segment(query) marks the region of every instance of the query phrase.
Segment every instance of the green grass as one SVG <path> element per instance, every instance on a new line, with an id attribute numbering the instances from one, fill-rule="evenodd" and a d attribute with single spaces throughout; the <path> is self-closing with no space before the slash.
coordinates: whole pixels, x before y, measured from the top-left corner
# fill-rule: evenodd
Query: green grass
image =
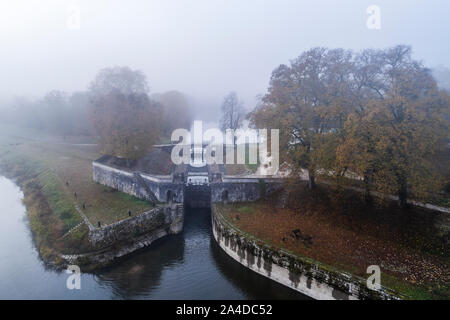
<path id="1" fill-rule="evenodd" d="M 431 204 L 443 207 L 450 208 L 450 197 L 449 193 L 445 192 L 446 191 L 442 191 L 438 193 L 431 196 L 429 200 L 429 204 L 430 202 Z"/>
<path id="2" fill-rule="evenodd" d="M 0 158 L 0 164 L 1 168 L 6 175 L 15 179 L 22 188 L 24 195 L 24 201 L 27 207 L 27 212 L 32 230 L 37 242 L 42 250 L 43 257 L 50 254 L 52 245 L 56 243 L 61 236 L 81 221 L 81 217 L 76 210 L 74 204 L 68 196 L 62 190 L 62 185 L 57 176 L 40 161 L 35 159 L 28 159 L 13 150 Z"/>
<path id="3" fill-rule="evenodd" d="M 74 204 L 64 191 L 63 191 L 61 183 L 58 179 L 54 174 L 50 172 L 46 172 L 37 178 L 39 180 L 42 187 L 41 191 L 47 200 L 51 209 L 56 216 L 64 222 L 66 231 L 70 230 L 73 227 L 80 222 L 81 222 L 81 218 L 74 206 Z"/>
<path id="4" fill-rule="evenodd" d="M 71 217 L 69 207 L 76 202 L 81 209 L 83 204 L 87 207 L 84 212 L 92 224 L 96 225 L 99 220 L 103 224 L 110 224 L 128 217 L 129 210 L 135 215 L 150 210 L 152 207 L 150 203 L 111 189 L 96 183 L 92 179 L 92 161 L 100 156 L 94 146 L 72 145 L 65 143 L 61 137 L 53 137 L 37 132 L 5 126 L 0 126 L 0 161 L 12 168 L 6 168 L 6 175 L 13 167 L 21 169 L 21 175 L 28 178 L 36 176 L 40 173 L 48 171 L 52 174 L 42 174 L 38 181 L 44 187 L 42 191 L 49 201 L 51 207 L 67 226 L 73 226 L 76 220 Z M 77 197 L 73 196 L 76 191 Z M 70 183 L 66 187 L 66 182 Z"/>
<path id="5" fill-rule="evenodd" d="M 144 200 L 138 198 L 132 195 L 126 194 L 125 193 L 119 192 L 119 196 L 121 200 L 133 203 L 137 206 L 147 207 L 148 206 L 148 202 Z"/>
<path id="6" fill-rule="evenodd" d="M 429 192 L 428 194 L 421 198 L 414 197 L 414 195 L 409 195 L 408 201 L 412 201 L 414 200 L 423 203 L 431 204 L 445 208 L 450 208 L 450 194 L 443 189 L 436 192 Z M 341 177 L 344 187 L 351 187 L 358 188 L 362 190 L 364 187 L 363 182 L 358 180 L 347 178 L 349 177 Z M 337 182 L 332 178 L 325 175 L 321 175 L 317 177 L 317 183 L 323 182 L 334 185 Z M 371 192 L 375 192 L 379 191 L 373 185 Z M 382 198 L 375 197 L 379 200 Z M 392 195 L 397 196 L 396 193 Z"/>
<path id="7" fill-rule="evenodd" d="M 92 161 L 100 157 L 94 146 L 83 146 L 66 144 L 56 137 L 52 137 L 36 132 L 24 130 L 6 126 L 0 126 L 0 160 L 1 172 L 5 175 L 16 179 L 19 185 L 32 180 L 35 187 L 39 188 L 40 195 L 44 197 L 55 216 L 64 223 L 64 230 L 68 230 L 82 220 L 75 208 L 75 202 L 81 209 L 84 202 L 86 206 L 85 214 L 95 226 L 99 220 L 104 224 L 109 224 L 128 217 L 128 211 L 131 210 L 134 215 L 150 210 L 152 207 L 150 203 L 95 183 L 92 179 Z M 77 192 L 77 198 L 73 195 Z M 65 182 L 69 182 L 68 187 Z"/>
<path id="8" fill-rule="evenodd" d="M 250 214 L 254 212 L 254 208 L 249 206 L 240 206 L 242 207 L 238 207 L 237 210 L 241 213 L 246 214 Z"/>
<path id="9" fill-rule="evenodd" d="M 255 173 L 260 163 L 259 160 L 259 150 L 257 150 L 257 163 L 255 164 L 250 164 L 249 153 L 249 144 L 246 145 L 245 154 L 245 162 L 247 169 L 254 173 Z M 257 149 L 257 146 L 256 147 Z"/>
<path id="10" fill-rule="evenodd" d="M 246 164 L 247 168 L 254 173 L 255 173 L 259 165 L 257 164 Z"/>
<path id="11" fill-rule="evenodd" d="M 420 285 L 414 285 L 401 280 L 391 275 L 381 272 L 381 285 L 392 289 L 403 294 L 409 298 L 413 300 L 419 300 L 442 299 L 447 299 L 450 295 L 450 288 L 447 286 L 436 288 L 428 288 L 424 286 Z"/>
<path id="12" fill-rule="evenodd" d="M 86 252 L 90 247 L 87 239 L 88 229 L 86 225 L 79 227 L 63 239 L 65 233 L 82 221 L 82 217 L 75 208 L 76 203 L 80 209 L 86 203 L 86 209 L 82 211 L 95 226 L 99 220 L 103 225 L 113 223 L 128 217 L 129 210 L 135 215 L 149 210 L 153 207 L 147 202 L 96 183 L 92 179 L 92 161 L 100 156 L 97 152 L 95 146 L 79 145 L 78 137 L 69 137 L 65 141 L 61 138 L 30 130 L 24 130 L 9 126 L 0 125 L 0 173 L 15 180 L 24 192 L 24 202 L 27 208 L 28 219 L 41 256 L 45 260 L 57 259 L 55 252 L 70 254 Z M 65 143 L 74 140 L 75 144 Z"/>
<path id="13" fill-rule="evenodd" d="M 48 203 L 51 210 L 58 218 L 64 222 L 65 230 L 68 230 L 81 221 L 81 219 L 74 206 L 73 202 L 63 190 L 63 187 L 61 182 L 56 175 L 39 160 L 28 158 L 22 154 L 11 150 L 12 151 L 0 158 L 5 173 L 11 175 L 19 180 L 30 183 L 32 182 L 39 187 L 39 191 L 45 198 Z"/>

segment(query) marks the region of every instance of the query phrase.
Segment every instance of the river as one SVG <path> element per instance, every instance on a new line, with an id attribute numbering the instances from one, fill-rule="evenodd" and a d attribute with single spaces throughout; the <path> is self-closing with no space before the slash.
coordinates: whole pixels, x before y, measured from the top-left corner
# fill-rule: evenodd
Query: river
<path id="1" fill-rule="evenodd" d="M 306 299 L 307 297 L 249 270 L 226 255 L 215 242 L 212 235 L 209 210 L 195 210 L 186 213 L 183 233 L 156 241 L 149 247 L 132 254 L 111 267 L 92 274 L 81 274 L 81 289 L 67 290 L 66 283 L 69 274 L 46 268 L 39 257 L 31 235 L 26 214 L 26 209 L 22 201 L 23 195 L 19 187 L 10 180 L 0 176 L 0 299 Z"/>

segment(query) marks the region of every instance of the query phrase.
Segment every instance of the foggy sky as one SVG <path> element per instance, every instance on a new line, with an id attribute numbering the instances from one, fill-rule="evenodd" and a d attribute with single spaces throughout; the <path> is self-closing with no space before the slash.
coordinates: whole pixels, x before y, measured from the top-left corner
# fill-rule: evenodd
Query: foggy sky
<path id="1" fill-rule="evenodd" d="M 0 98 L 16 95 L 30 95 L 39 96 L 52 89 L 70 91 L 85 90 L 99 69 L 110 66 L 123 65 L 142 70 L 147 76 L 152 93 L 175 89 L 192 96 L 200 107 L 216 110 L 226 93 L 234 89 L 244 101 L 247 108 L 254 108 L 255 96 L 266 91 L 271 71 L 280 64 L 287 62 L 314 46 L 339 47 L 358 50 L 364 48 L 382 48 L 399 44 L 413 45 L 414 58 L 424 60 L 428 66 L 443 65 L 450 66 L 450 44 L 448 40 L 450 28 L 450 2 L 446 0 L 370 0 L 318 0 L 312 1 L 290 0 L 207 0 L 115 1 L 111 0 L 69 1 L 38 1 L 0 0 Z M 373 3 L 381 8 L 381 30 L 369 30 L 366 25 L 367 17 L 366 8 Z M 68 29 L 69 6 L 77 6 L 80 10 L 80 29 Z M 207 111 L 198 117 L 208 118 Z"/>

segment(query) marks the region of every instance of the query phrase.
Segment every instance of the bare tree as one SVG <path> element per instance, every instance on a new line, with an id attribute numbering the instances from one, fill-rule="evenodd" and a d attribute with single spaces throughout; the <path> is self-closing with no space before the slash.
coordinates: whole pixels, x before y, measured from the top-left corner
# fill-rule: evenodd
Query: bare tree
<path id="1" fill-rule="evenodd" d="M 227 129 L 231 129 L 236 130 L 242 126 L 242 122 L 245 117 L 245 113 L 244 111 L 243 104 L 238 98 L 236 92 L 231 92 L 225 96 L 224 100 L 221 107 L 222 113 L 222 117 L 220 121 L 221 128 L 224 132 Z"/>

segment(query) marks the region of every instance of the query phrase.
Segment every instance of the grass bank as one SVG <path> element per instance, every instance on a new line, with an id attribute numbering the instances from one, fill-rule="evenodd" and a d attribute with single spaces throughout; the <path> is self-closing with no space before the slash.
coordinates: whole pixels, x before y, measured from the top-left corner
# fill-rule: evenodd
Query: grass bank
<path id="1" fill-rule="evenodd" d="M 43 259 L 48 262 L 58 263 L 57 253 L 70 254 L 86 252 L 89 248 L 87 237 L 89 231 L 86 224 L 80 224 L 83 220 L 75 206 L 79 207 L 91 223 L 96 226 L 99 220 L 103 225 L 112 223 L 128 217 L 128 210 L 134 215 L 151 210 L 151 204 L 104 186 L 100 185 L 92 181 L 92 161 L 99 157 L 95 146 L 89 141 L 82 141 L 78 138 L 64 138 L 45 135 L 39 132 L 25 131 L 14 127 L 0 126 L 0 174 L 12 179 L 22 188 L 30 226 L 37 246 Z"/>

